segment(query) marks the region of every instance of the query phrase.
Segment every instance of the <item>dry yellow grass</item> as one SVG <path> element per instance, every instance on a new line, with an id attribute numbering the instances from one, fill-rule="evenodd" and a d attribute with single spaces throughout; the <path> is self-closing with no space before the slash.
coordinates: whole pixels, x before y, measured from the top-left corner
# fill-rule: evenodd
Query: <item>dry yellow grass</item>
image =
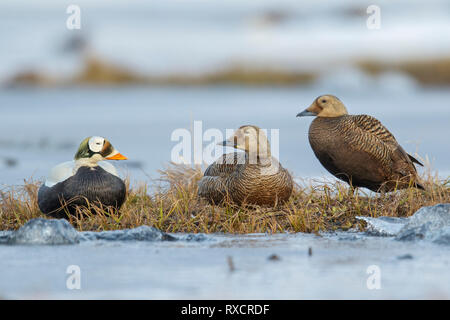
<path id="1" fill-rule="evenodd" d="M 72 216 L 69 221 L 79 230 L 111 230 L 136 227 L 142 225 L 154 226 L 166 232 L 214 233 L 214 232 L 237 233 L 315 232 L 340 229 L 344 230 L 354 227 L 362 227 L 354 216 L 388 216 L 403 217 L 410 216 L 420 208 L 440 203 L 450 202 L 450 177 L 443 182 L 429 172 L 422 178 L 427 191 L 422 191 L 412 188 L 387 194 L 367 195 L 363 189 L 353 193 L 346 184 L 337 182 L 333 184 L 316 184 L 296 185 L 294 192 L 289 201 L 275 208 L 254 207 L 241 207 L 228 203 L 218 206 L 211 205 L 197 197 L 197 182 L 202 175 L 201 170 L 173 165 L 161 172 L 159 183 L 153 184 L 151 191 L 148 186 L 140 186 L 129 190 L 127 200 L 119 213 L 113 213 L 103 208 L 95 208 L 96 214 L 85 208 L 79 208 L 77 216 Z M 0 192 L 0 230 L 16 229 L 32 218 L 45 217 L 39 210 L 37 203 L 37 193 L 39 182 L 27 181 L 21 188 L 8 188 Z"/>

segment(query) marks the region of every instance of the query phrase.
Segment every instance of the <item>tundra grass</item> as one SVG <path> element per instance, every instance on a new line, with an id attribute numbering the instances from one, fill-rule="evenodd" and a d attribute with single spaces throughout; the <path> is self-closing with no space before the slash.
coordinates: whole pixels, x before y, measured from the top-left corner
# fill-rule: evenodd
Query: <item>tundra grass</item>
<path id="1" fill-rule="evenodd" d="M 25 70 L 13 76 L 5 82 L 7 87 L 26 86 L 58 87 L 75 86 L 114 86 L 129 85 L 152 86 L 194 86 L 217 85 L 231 85 L 235 84 L 253 86 L 293 86 L 313 84 L 320 76 L 320 72 L 306 71 L 289 71 L 266 67 L 253 67 L 236 64 L 230 65 L 221 69 L 201 74 L 181 74 L 161 75 L 143 74 L 108 61 L 100 57 L 93 55 L 85 58 L 83 66 L 78 74 L 72 77 L 64 78 L 55 78 L 46 72 L 31 70 Z M 450 57 L 444 57 L 433 59 L 423 59 L 399 61 L 388 61 L 384 62 L 370 59 L 355 61 L 355 66 L 372 76 L 378 76 L 386 72 L 398 72 L 408 75 L 424 86 L 433 86 L 448 87 L 450 83 Z"/>
<path id="2" fill-rule="evenodd" d="M 130 188 L 127 182 L 128 192 L 127 199 L 119 212 L 114 212 L 105 208 L 94 207 L 89 209 L 84 207 L 77 208 L 77 214 L 68 218 L 69 222 L 80 231 L 93 231 L 114 230 L 149 225 L 166 232 L 207 233 L 215 233 L 219 232 L 236 234 L 255 233 L 301 232 L 314 233 L 321 231 L 346 230 L 352 228 L 364 230 L 364 222 L 357 221 L 356 216 L 376 216 L 409 217 L 421 207 L 450 202 L 450 177 L 443 180 L 429 171 L 422 176 L 426 191 L 411 188 L 384 194 L 369 193 L 364 189 L 351 190 L 347 184 L 339 182 L 330 183 L 311 181 L 306 181 L 295 185 L 294 191 L 288 202 L 280 204 L 275 207 L 239 206 L 229 203 L 218 205 L 211 205 L 206 201 L 197 197 L 197 181 L 202 177 L 202 169 L 172 165 L 160 172 L 160 178 L 150 184 L 144 184 Z M 40 212 L 37 203 L 37 192 L 41 181 L 25 181 L 22 186 L 4 188 L 0 193 L 0 230 L 10 230 L 17 229 L 32 218 L 49 218 Z"/>

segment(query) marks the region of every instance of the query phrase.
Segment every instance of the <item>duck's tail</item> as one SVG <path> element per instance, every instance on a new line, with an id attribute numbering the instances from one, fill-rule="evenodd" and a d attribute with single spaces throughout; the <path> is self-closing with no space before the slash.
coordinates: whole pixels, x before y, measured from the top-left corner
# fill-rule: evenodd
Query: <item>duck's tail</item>
<path id="1" fill-rule="evenodd" d="M 409 159 L 414 163 L 415 163 L 423 167 L 424 165 L 418 160 L 414 157 L 409 154 L 408 155 Z"/>
<path id="2" fill-rule="evenodd" d="M 414 186 L 418 189 L 426 191 L 425 187 L 420 183 L 416 182 L 415 182 Z"/>

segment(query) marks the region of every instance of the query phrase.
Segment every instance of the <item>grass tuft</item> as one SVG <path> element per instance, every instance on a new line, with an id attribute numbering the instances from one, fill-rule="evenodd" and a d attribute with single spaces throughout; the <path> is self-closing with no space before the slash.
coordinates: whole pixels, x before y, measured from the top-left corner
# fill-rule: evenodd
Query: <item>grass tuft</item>
<path id="1" fill-rule="evenodd" d="M 154 226 L 165 232 L 212 233 L 256 233 L 299 232 L 316 233 L 320 231 L 345 230 L 352 228 L 364 229 L 364 222 L 356 221 L 355 216 L 376 216 L 409 217 L 421 207 L 450 202 L 450 177 L 442 180 L 430 172 L 424 174 L 422 178 L 427 191 L 411 188 L 387 194 L 368 194 L 363 188 L 354 193 L 345 183 L 337 182 L 329 183 L 310 181 L 295 185 L 293 194 L 288 202 L 274 207 L 264 207 L 254 206 L 242 207 L 231 203 L 215 206 L 197 197 L 197 182 L 202 176 L 201 168 L 194 168 L 178 165 L 171 165 L 166 169 L 160 171 L 160 178 L 150 187 L 145 184 L 130 188 L 128 183 L 128 198 L 118 214 L 109 208 L 92 206 L 88 208 L 78 207 L 76 215 L 70 217 L 69 221 L 80 231 L 96 231 L 132 228 L 142 225 Z M 17 229 L 30 219 L 46 216 L 40 212 L 37 203 L 37 192 L 40 182 L 36 181 L 24 181 L 23 186 L 6 188 L 0 192 L 0 229 L 5 230 Z"/>

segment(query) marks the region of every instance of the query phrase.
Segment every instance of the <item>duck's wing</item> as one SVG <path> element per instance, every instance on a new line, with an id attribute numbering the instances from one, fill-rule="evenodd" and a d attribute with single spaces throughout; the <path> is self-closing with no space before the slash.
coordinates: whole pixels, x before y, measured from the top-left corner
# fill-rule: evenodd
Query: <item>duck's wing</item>
<path id="1" fill-rule="evenodd" d="M 60 182 L 64 181 L 74 175 L 75 162 L 73 161 L 68 161 L 59 164 L 54 167 L 50 170 L 49 174 L 44 184 L 45 186 L 50 187 L 51 187 Z"/>
<path id="2" fill-rule="evenodd" d="M 227 188 L 227 181 L 230 176 L 236 173 L 240 166 L 244 166 L 247 159 L 245 153 L 235 153 L 224 154 L 206 169 L 203 176 L 198 183 L 198 195 L 215 203 L 221 202 L 226 196 L 228 191 Z"/>
<path id="3" fill-rule="evenodd" d="M 247 160 L 245 153 L 239 152 L 232 153 L 224 154 L 207 168 L 204 173 L 204 176 L 226 176 L 236 171 L 239 166 L 245 164 Z"/>
<path id="4" fill-rule="evenodd" d="M 387 151 L 381 146 L 382 144 L 388 147 L 391 151 L 394 157 L 399 158 L 408 163 L 412 164 L 413 162 L 423 166 L 423 164 L 405 151 L 398 143 L 392 133 L 377 119 L 368 115 L 356 115 L 351 117 L 355 125 L 363 131 L 362 140 L 365 140 L 365 149 L 374 151 L 385 157 L 388 155 L 382 154 Z"/>
<path id="5" fill-rule="evenodd" d="M 205 198 L 217 204 L 221 202 L 227 194 L 227 190 L 225 182 L 225 178 L 220 176 L 204 176 L 199 180 L 198 185 L 198 195 L 203 198 Z"/>
<path id="6" fill-rule="evenodd" d="M 371 135 L 382 141 L 394 149 L 399 145 L 392 133 L 377 119 L 371 116 L 367 115 L 356 115 L 351 117 L 355 125 L 362 129 L 366 133 Z"/>

